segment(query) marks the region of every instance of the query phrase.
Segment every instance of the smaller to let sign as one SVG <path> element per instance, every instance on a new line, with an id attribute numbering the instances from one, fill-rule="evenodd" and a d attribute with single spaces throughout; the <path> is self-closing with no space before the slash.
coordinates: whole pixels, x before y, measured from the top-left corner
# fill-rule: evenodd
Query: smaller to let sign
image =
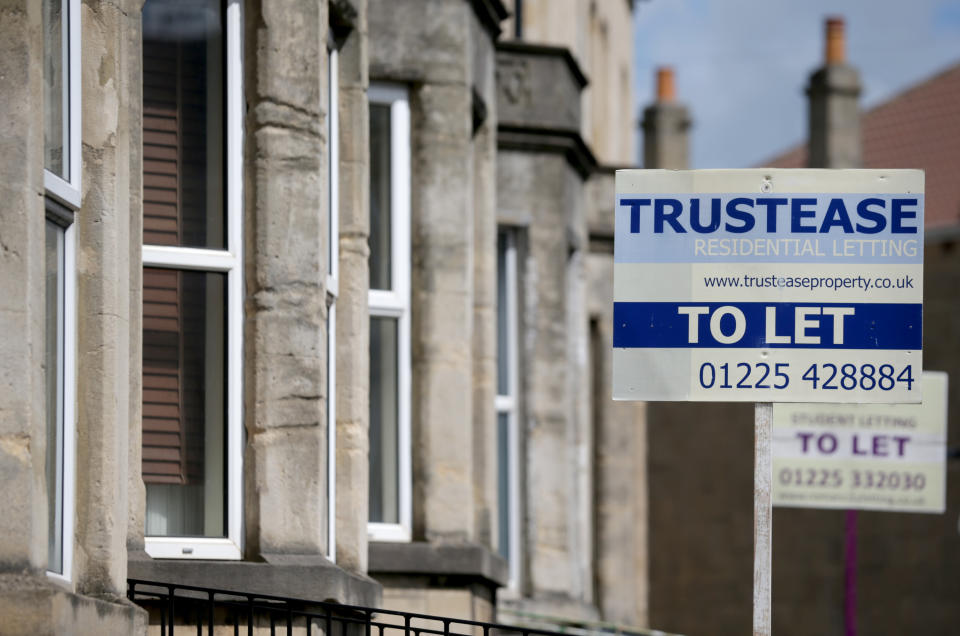
<path id="1" fill-rule="evenodd" d="M 942 513 L 945 509 L 945 470 L 947 403 L 947 374 L 940 372 L 923 372 L 923 402 L 919 404 L 774 404 L 772 436 L 773 502 L 776 506 Z"/>

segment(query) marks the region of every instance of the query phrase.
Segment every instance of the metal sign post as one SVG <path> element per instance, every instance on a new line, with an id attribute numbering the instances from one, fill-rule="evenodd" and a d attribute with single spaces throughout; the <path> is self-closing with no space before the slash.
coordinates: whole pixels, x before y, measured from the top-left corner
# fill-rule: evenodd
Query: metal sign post
<path id="1" fill-rule="evenodd" d="M 773 409 L 772 403 L 755 403 L 755 462 L 754 485 L 754 567 L 753 632 L 754 636 L 771 636 L 772 565 L 772 475 L 771 440 Z"/>

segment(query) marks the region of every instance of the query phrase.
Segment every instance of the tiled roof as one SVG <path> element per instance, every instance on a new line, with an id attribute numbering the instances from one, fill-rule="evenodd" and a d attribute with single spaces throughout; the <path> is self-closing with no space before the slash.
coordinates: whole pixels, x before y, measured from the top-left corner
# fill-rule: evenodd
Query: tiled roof
<path id="1" fill-rule="evenodd" d="M 925 209 L 927 229 L 960 225 L 960 63 L 951 67 L 864 113 L 861 123 L 863 139 L 864 168 L 918 168 L 926 171 Z M 801 144 L 761 165 L 770 167 L 789 168 L 805 167 L 807 158 L 807 144 Z"/>

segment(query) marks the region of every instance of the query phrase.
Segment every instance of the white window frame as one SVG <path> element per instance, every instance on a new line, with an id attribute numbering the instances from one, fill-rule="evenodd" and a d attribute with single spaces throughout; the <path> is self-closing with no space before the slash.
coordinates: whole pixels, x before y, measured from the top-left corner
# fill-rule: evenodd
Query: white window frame
<path id="1" fill-rule="evenodd" d="M 336 359 L 336 303 L 338 296 L 339 262 L 339 129 L 338 52 L 334 45 L 332 30 L 328 35 L 327 51 L 328 55 L 327 152 L 328 181 L 327 236 L 328 270 L 326 279 L 327 325 L 327 526 L 327 558 L 332 562 L 336 562 Z"/>
<path id="2" fill-rule="evenodd" d="M 46 570 L 49 577 L 70 583 L 72 575 L 74 532 L 75 488 L 76 481 L 75 464 L 76 447 L 75 442 L 76 360 L 76 290 L 75 223 L 61 230 L 60 237 L 63 258 L 61 272 L 58 282 L 58 371 L 57 384 L 60 453 L 62 457 L 61 472 L 62 485 L 61 524 L 61 571 Z"/>
<path id="3" fill-rule="evenodd" d="M 76 385 L 76 255 L 75 222 L 63 228 L 62 235 L 63 258 L 58 293 L 62 313 L 58 317 L 58 409 L 60 442 L 62 455 L 61 572 L 46 570 L 48 577 L 69 583 L 72 579 L 76 485 L 76 423 L 75 419 Z M 79 211 L 81 204 L 81 173 L 82 167 L 81 144 L 81 43 L 80 0 L 65 0 L 62 6 L 64 26 L 68 42 L 64 49 L 64 77 L 68 84 L 66 93 L 65 116 L 69 124 L 69 134 L 65 150 L 69 181 L 44 168 L 44 181 L 45 195 L 75 212 Z"/>
<path id="4" fill-rule="evenodd" d="M 81 78 L 80 74 L 81 60 L 80 0 L 63 0 L 63 16 L 68 43 L 64 48 L 64 78 L 68 85 L 66 93 L 65 116 L 69 126 L 69 137 L 64 151 L 69 180 L 65 180 L 52 172 L 44 169 L 44 185 L 47 195 L 70 208 L 77 209 L 81 204 Z"/>
<path id="5" fill-rule="evenodd" d="M 391 290 L 368 290 L 369 317 L 387 317 L 397 319 L 398 337 L 398 385 L 397 389 L 398 413 L 398 509 L 399 523 L 368 522 L 368 536 L 371 541 L 409 542 L 412 536 L 411 421 L 410 415 L 411 377 L 410 322 L 410 290 L 411 286 L 410 245 L 410 122 L 409 95 L 406 87 L 388 84 L 372 83 L 367 91 L 370 104 L 390 105 L 391 138 Z"/>
<path id="6" fill-rule="evenodd" d="M 500 394 L 498 378 L 495 405 L 498 428 L 500 415 L 507 415 L 508 441 L 507 446 L 508 494 L 509 524 L 508 528 L 509 554 L 508 564 L 509 578 L 507 588 L 514 591 L 519 589 L 522 557 L 521 533 L 520 448 L 519 413 L 519 355 L 518 351 L 519 335 L 517 244 L 517 229 L 500 227 L 498 231 L 498 245 L 500 234 L 506 237 L 505 272 L 507 306 L 506 311 L 507 333 L 507 358 L 506 365 L 508 378 L 506 394 Z M 497 333 L 497 343 L 501 336 Z M 499 457 L 497 465 L 499 471 Z"/>
<path id="7" fill-rule="evenodd" d="M 243 450 L 242 393 L 243 347 L 243 240 L 242 227 L 243 193 L 242 161 L 243 151 L 242 13 L 240 0 L 228 0 L 225 13 L 226 145 L 226 204 L 227 250 L 219 250 L 162 246 L 142 246 L 143 266 L 227 274 L 226 384 L 227 394 L 226 430 L 227 484 L 227 533 L 225 538 L 145 536 L 145 551 L 154 558 L 240 560 L 243 552 L 242 522 Z"/>

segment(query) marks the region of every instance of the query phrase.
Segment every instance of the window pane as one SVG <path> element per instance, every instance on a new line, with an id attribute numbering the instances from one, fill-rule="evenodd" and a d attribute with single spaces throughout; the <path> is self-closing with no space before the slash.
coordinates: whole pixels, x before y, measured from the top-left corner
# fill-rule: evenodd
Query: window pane
<path id="1" fill-rule="evenodd" d="M 399 523 L 398 462 L 399 451 L 398 440 L 399 423 L 398 386 L 398 319 L 372 316 L 370 322 L 370 505 L 369 518 L 370 522 Z"/>
<path id="2" fill-rule="evenodd" d="M 68 70 L 67 54 L 69 49 L 67 45 L 67 21 L 64 16 L 62 0 L 44 0 L 43 5 L 44 81 L 44 168 L 66 180 L 69 180 L 67 153 L 69 134 L 69 122 L 67 68 Z"/>
<path id="3" fill-rule="evenodd" d="M 510 392 L 509 385 L 510 381 L 509 372 L 509 319 L 510 305 L 507 264 L 508 235 L 502 231 L 498 234 L 497 255 L 497 394 L 507 396 Z"/>
<path id="4" fill-rule="evenodd" d="M 47 426 L 46 469 L 48 507 L 48 570 L 62 573 L 62 558 L 63 538 L 62 534 L 63 480 L 63 417 L 62 404 L 63 298 L 63 229 L 47 221 L 46 226 L 45 253 L 46 269 L 45 294 L 45 382 Z"/>
<path id="5" fill-rule="evenodd" d="M 509 413 L 497 413 L 497 443 L 498 517 L 498 552 L 505 559 L 509 561 L 510 557 L 510 524 L 511 520 L 510 491 L 511 484 L 509 446 L 510 431 L 509 424 Z"/>
<path id="6" fill-rule="evenodd" d="M 370 222 L 371 226 L 369 243 L 370 249 L 370 289 L 387 290 L 391 288 L 391 214 L 391 131 L 390 106 L 382 104 L 370 104 Z"/>
<path id="7" fill-rule="evenodd" d="M 224 536 L 225 440 L 225 274 L 154 268 L 143 268 L 143 478 L 147 488 L 146 534 L 152 536 Z"/>
<path id="8" fill-rule="evenodd" d="M 143 10 L 143 140 L 144 244 L 220 248 L 225 247 L 224 192 L 223 44 L 220 1 L 147 0 Z"/>
<path id="9" fill-rule="evenodd" d="M 334 148 L 340 141 L 334 137 L 337 132 L 336 120 L 338 116 L 338 107 L 335 97 L 337 93 L 336 58 L 337 52 L 328 48 L 327 67 L 327 114 L 326 121 L 327 143 L 327 153 L 326 157 L 328 186 L 327 191 L 327 259 L 328 273 L 335 272 L 334 251 L 334 246 L 339 237 L 333 235 L 337 226 L 335 216 L 338 212 L 335 208 L 337 204 L 334 194 L 336 185 L 335 181 L 338 177 L 338 168 L 334 163 L 337 157 Z"/>

